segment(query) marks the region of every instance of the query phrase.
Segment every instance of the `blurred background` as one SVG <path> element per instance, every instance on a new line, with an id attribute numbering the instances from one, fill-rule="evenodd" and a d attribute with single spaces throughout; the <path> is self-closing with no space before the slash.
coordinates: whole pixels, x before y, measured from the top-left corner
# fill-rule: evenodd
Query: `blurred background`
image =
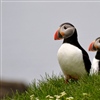
<path id="1" fill-rule="evenodd" d="M 1 26 L 2 24 L 2 38 L 1 36 L 2 42 L 2 49 L 1 47 L 2 53 L 2 65 L 0 69 L 1 71 L 1 78 L 4 80 L 8 80 L 12 81 L 13 80 L 22 81 L 27 83 L 31 83 L 34 79 L 39 80 L 37 79 L 41 79 L 41 76 L 45 77 L 45 73 L 49 74 L 51 76 L 53 72 L 54 74 L 59 75 L 59 73 L 62 73 L 57 60 L 57 52 L 62 43 L 62 40 L 56 41 L 54 41 L 53 36 L 56 30 L 58 29 L 59 25 L 65 22 L 69 22 L 73 24 L 76 28 L 78 33 L 78 39 L 83 48 L 87 51 L 90 57 L 91 61 L 95 55 L 95 52 L 88 52 L 88 47 L 90 43 L 91 42 L 96 38 L 100 36 L 100 2 L 47 2 L 32 2 L 25 2 L 25 0 L 20 2 L 20 0 L 17 1 L 13 0 L 13 2 L 8 0 L 2 0 L 2 10 L 1 14 L 2 20 Z"/>

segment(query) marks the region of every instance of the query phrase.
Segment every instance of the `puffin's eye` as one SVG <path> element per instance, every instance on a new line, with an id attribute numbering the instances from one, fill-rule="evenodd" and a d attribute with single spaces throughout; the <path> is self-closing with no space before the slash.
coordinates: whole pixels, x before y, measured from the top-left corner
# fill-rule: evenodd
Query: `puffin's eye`
<path id="1" fill-rule="evenodd" d="M 64 25 L 64 29 L 67 29 L 66 25 L 65 27 Z"/>

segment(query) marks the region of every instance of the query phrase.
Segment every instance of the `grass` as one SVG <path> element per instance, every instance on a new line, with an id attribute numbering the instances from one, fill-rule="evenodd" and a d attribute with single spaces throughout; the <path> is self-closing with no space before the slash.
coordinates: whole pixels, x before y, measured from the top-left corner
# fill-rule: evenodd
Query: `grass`
<path id="1" fill-rule="evenodd" d="M 28 89 L 25 93 L 19 94 L 17 91 L 16 94 L 11 97 L 13 98 L 9 97 L 6 97 L 5 100 L 100 100 L 100 75 L 96 76 L 88 76 L 83 78 L 78 81 L 68 81 L 70 82 L 66 84 L 64 81 L 64 80 L 63 76 L 59 75 L 61 76 L 52 75 L 52 77 L 51 77 L 48 75 L 46 75 L 45 78 L 43 78 L 36 83 L 35 79 L 30 85 Z"/>

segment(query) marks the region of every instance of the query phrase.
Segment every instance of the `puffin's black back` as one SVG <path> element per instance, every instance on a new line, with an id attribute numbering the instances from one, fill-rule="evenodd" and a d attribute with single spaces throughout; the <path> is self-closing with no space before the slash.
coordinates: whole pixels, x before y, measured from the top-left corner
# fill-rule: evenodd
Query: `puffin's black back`
<path id="1" fill-rule="evenodd" d="M 83 58 L 85 66 L 86 71 L 89 73 L 90 72 L 91 64 L 89 57 L 87 53 L 81 46 L 78 41 L 77 36 L 77 30 L 75 28 L 75 31 L 73 35 L 71 37 L 64 39 L 63 43 L 69 43 L 77 47 L 82 50 Z M 72 24 L 72 26 L 73 26 L 73 25 Z"/>

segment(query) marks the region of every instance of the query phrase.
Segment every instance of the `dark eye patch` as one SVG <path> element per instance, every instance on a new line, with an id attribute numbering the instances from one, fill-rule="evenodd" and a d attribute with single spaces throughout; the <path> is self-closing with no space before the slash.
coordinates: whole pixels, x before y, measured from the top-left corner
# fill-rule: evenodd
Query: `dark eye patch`
<path id="1" fill-rule="evenodd" d="M 64 29 L 67 29 L 66 25 L 65 27 L 64 25 Z"/>

